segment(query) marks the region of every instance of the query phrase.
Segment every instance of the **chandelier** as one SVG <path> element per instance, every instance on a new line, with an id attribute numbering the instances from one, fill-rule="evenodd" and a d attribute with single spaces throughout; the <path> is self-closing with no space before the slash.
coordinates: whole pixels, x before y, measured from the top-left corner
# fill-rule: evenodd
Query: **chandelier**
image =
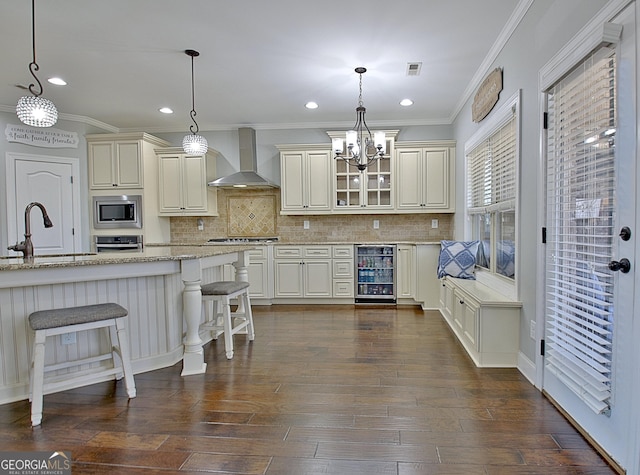
<path id="1" fill-rule="evenodd" d="M 191 57 L 191 81 L 192 103 L 192 109 L 190 112 L 190 116 L 195 126 L 190 126 L 190 133 L 183 138 L 183 149 L 187 154 L 196 155 L 205 154 L 208 148 L 208 143 L 206 139 L 198 134 L 199 128 L 195 118 L 197 114 L 195 110 L 194 81 L 194 57 L 199 56 L 199 52 L 194 50 L 188 49 L 184 53 Z"/>
<path id="2" fill-rule="evenodd" d="M 342 159 L 349 165 L 355 167 L 362 172 L 372 163 L 377 160 L 385 158 L 386 146 L 385 132 L 381 131 L 372 134 L 366 123 L 365 118 L 366 109 L 363 104 L 362 95 L 362 76 L 367 70 L 363 67 L 358 67 L 354 69 L 359 76 L 359 96 L 358 107 L 356 108 L 357 118 L 353 129 L 346 132 L 345 139 L 337 138 L 332 138 L 332 147 L 335 154 L 335 159 Z M 344 155 L 344 145 L 346 139 L 347 153 Z"/>
<path id="3" fill-rule="evenodd" d="M 28 88 L 33 95 L 21 97 L 18 102 L 16 108 L 17 115 L 21 122 L 27 125 L 38 127 L 51 127 L 57 122 L 58 112 L 55 106 L 51 101 L 41 97 L 43 90 L 42 85 L 35 73 L 39 70 L 39 66 L 36 61 L 35 30 L 35 0 L 32 0 L 32 38 L 33 60 L 29 65 L 29 70 L 37 83 L 38 89 L 35 84 L 31 83 Z"/>

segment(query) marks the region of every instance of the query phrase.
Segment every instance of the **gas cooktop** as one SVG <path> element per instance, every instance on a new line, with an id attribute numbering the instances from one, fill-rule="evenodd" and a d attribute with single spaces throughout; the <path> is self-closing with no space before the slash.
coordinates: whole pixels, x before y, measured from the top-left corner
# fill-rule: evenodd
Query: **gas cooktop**
<path id="1" fill-rule="evenodd" d="M 210 243 L 230 243 L 234 244 L 251 243 L 269 243 L 278 241 L 278 237 L 247 237 L 243 238 L 215 238 L 207 240 Z"/>

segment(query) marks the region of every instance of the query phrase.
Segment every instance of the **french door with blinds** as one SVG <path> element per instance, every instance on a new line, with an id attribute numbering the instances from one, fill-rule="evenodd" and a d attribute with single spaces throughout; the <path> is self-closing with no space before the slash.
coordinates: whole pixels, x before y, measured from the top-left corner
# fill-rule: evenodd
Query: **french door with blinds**
<path id="1" fill-rule="evenodd" d="M 545 315 L 543 389 L 614 461 L 624 466 L 632 450 L 629 446 L 630 419 L 632 407 L 628 388 L 632 383 L 629 370 L 633 353 L 630 339 L 633 315 L 634 246 L 629 242 L 635 239 L 635 139 L 632 132 L 635 127 L 635 115 L 627 113 L 621 105 L 621 100 L 634 98 L 632 87 L 620 65 L 625 53 L 621 43 L 600 45 L 583 60 L 545 90 L 547 116 L 545 184 L 546 192 L 545 217 L 546 225 L 544 307 Z M 633 16 L 622 14 L 617 21 L 629 23 L 623 28 L 610 23 L 612 32 L 629 31 L 626 41 L 634 35 Z"/>

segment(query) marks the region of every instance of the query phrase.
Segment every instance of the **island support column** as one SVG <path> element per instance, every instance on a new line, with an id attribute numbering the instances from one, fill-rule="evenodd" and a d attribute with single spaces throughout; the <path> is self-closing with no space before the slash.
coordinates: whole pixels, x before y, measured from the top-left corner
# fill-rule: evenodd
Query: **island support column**
<path id="1" fill-rule="evenodd" d="M 181 260 L 182 274 L 182 278 L 184 286 L 183 295 L 183 316 L 186 327 L 186 332 L 184 340 L 183 369 L 181 375 L 184 376 L 205 373 L 207 365 L 204 361 L 204 351 L 202 347 L 202 341 L 199 335 L 199 330 L 202 304 L 201 281 L 202 270 L 200 259 Z"/>
<path id="2" fill-rule="evenodd" d="M 202 346 L 203 342 L 199 335 L 199 331 L 202 314 L 202 295 L 201 288 L 203 268 L 221 266 L 232 262 L 236 270 L 236 280 L 248 282 L 248 275 L 249 253 L 245 251 L 236 251 L 228 254 L 202 259 L 186 259 L 181 261 L 181 275 L 184 286 L 183 295 L 183 317 L 186 328 L 184 340 L 183 369 L 181 375 L 184 376 L 205 373 L 207 365 L 204 361 L 204 351 Z M 240 308 L 242 300 L 240 299 L 239 311 L 244 309 Z"/>

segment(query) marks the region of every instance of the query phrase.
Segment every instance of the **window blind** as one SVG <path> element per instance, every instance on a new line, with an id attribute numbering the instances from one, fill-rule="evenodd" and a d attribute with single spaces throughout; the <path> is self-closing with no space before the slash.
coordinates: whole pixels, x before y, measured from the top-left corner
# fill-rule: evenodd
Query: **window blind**
<path id="1" fill-rule="evenodd" d="M 502 127 L 485 140 L 480 143 L 467 154 L 467 174 L 468 212 L 473 215 L 498 210 L 515 209 L 516 177 L 516 137 L 515 128 L 515 112 Z"/>
<path id="2" fill-rule="evenodd" d="M 548 121 L 547 142 L 547 230 L 545 291 L 546 295 L 545 367 L 576 394 L 596 413 L 607 413 L 610 408 L 614 313 L 613 298 L 613 277 L 607 266 L 612 258 L 615 204 L 615 52 L 602 47 L 547 92 Z"/>

